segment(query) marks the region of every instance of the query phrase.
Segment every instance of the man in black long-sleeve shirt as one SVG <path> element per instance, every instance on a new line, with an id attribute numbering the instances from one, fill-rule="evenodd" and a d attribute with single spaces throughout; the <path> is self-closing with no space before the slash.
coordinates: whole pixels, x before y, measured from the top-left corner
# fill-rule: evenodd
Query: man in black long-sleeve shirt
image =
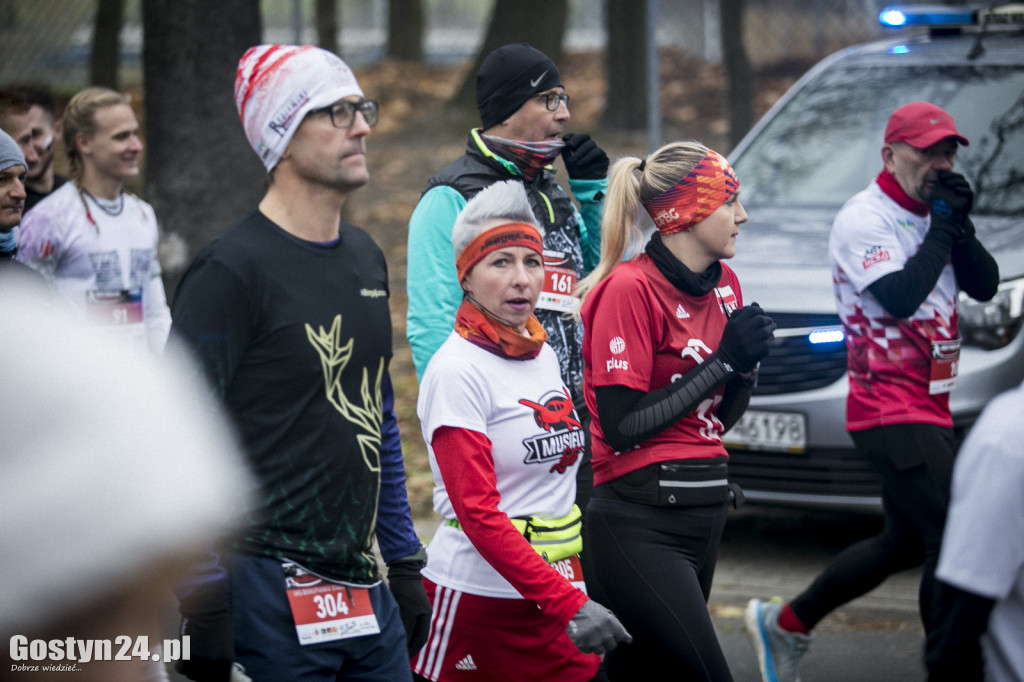
<path id="1" fill-rule="evenodd" d="M 365 140 L 378 120 L 378 103 L 366 99 L 351 69 L 337 55 L 313 46 L 266 45 L 251 47 L 240 59 L 235 84 L 236 104 L 248 139 L 268 170 L 267 191 L 257 207 L 225 229 L 196 256 L 180 283 L 173 304 L 173 336 L 190 344 L 210 384 L 232 418 L 260 491 L 245 513 L 246 526 L 229 541 L 230 549 L 198 566 L 179 592 L 184 634 L 191 637 L 191 658 L 178 666 L 191 680 L 226 680 L 236 662 L 255 680 L 412 680 L 408 659 L 425 642 L 431 609 L 420 573 L 427 559 L 411 519 L 389 364 L 392 356 L 388 269 L 382 252 L 367 232 L 340 219 L 347 197 L 368 181 Z M 371 549 L 375 540 L 389 569 L 386 588 Z"/>

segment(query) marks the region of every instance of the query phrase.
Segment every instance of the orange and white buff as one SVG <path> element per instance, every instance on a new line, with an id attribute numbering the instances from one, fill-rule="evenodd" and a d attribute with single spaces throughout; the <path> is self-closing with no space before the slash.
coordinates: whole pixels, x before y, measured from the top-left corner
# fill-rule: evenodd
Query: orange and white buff
<path id="1" fill-rule="evenodd" d="M 725 158 L 713 150 L 709 150 L 702 160 L 682 179 L 671 188 L 643 205 L 661 233 L 667 235 L 686 230 L 710 216 L 713 212 L 739 190 L 739 184 L 734 170 Z"/>
<path id="2" fill-rule="evenodd" d="M 235 102 L 248 140 L 269 172 L 276 166 L 303 118 L 312 110 L 329 106 L 346 97 L 364 95 L 351 69 L 337 56 L 316 46 L 278 45 L 265 44 L 250 48 L 239 61 L 235 82 Z"/>
<path id="3" fill-rule="evenodd" d="M 468 243 L 456 257 L 457 276 L 461 282 L 473 267 L 477 263 L 488 254 L 501 248 L 516 247 L 526 247 L 540 254 L 543 253 L 543 243 L 539 231 L 533 226 L 527 223 L 512 222 L 496 226 L 481 233 Z"/>

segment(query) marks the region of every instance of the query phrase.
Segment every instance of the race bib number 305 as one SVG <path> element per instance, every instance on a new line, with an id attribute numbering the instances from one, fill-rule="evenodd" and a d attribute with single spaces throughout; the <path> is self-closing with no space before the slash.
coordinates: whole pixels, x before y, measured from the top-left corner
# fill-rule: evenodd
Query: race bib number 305
<path id="1" fill-rule="evenodd" d="M 380 629 L 370 600 L 368 588 L 333 583 L 308 573 L 293 564 L 285 564 L 287 594 L 300 645 L 308 645 L 380 633 Z"/>
<path id="2" fill-rule="evenodd" d="M 560 575 L 571 583 L 575 587 L 579 589 L 586 594 L 587 592 L 584 579 L 581 562 L 578 554 L 553 562 L 549 563 Z"/>

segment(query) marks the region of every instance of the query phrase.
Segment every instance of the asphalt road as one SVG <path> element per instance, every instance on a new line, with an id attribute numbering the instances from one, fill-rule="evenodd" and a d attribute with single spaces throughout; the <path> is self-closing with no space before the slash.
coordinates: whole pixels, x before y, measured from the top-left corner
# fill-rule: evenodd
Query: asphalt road
<path id="1" fill-rule="evenodd" d="M 742 612 L 749 598 L 794 597 L 809 583 L 837 552 L 861 538 L 869 537 L 882 529 L 880 516 L 847 513 L 759 508 L 750 505 L 734 513 L 727 525 L 710 603 L 722 646 L 736 682 L 759 682 L 754 654 L 746 635 Z M 926 677 L 921 660 L 923 637 L 916 600 L 921 571 L 914 570 L 895 575 L 875 590 L 832 613 L 816 627 L 815 638 L 799 669 L 803 682 L 920 682 Z"/>
<path id="2" fill-rule="evenodd" d="M 756 507 L 751 505 L 732 513 L 726 529 L 709 607 L 735 682 L 760 682 L 754 655 L 745 632 L 742 612 L 749 598 L 793 597 L 808 584 L 837 552 L 859 539 L 873 535 L 881 528 L 881 517 L 860 514 Z M 923 635 L 918 616 L 916 595 L 920 571 L 911 571 L 894 576 L 876 590 L 831 614 L 817 627 L 815 640 L 800 667 L 802 682 L 923 682 L 926 676 L 920 661 Z M 425 541 L 430 539 L 438 523 L 436 518 L 417 519 L 417 530 Z M 171 682 L 186 682 L 184 678 L 170 671 Z M 176 624 L 176 618 L 168 618 L 168 631 Z"/>
<path id="3" fill-rule="evenodd" d="M 732 513 L 724 535 L 709 607 L 735 682 L 760 682 L 756 661 L 743 624 L 743 610 L 749 598 L 794 597 L 820 572 L 834 555 L 857 540 L 874 535 L 881 529 L 881 516 L 856 513 L 759 507 L 750 504 Z M 914 570 L 895 575 L 877 589 L 832 613 L 816 627 L 815 639 L 800 668 L 802 682 L 924 682 L 926 675 L 920 658 L 924 639 L 916 601 L 921 572 Z M 417 520 L 418 533 L 427 540 L 436 526 L 436 519 Z"/>

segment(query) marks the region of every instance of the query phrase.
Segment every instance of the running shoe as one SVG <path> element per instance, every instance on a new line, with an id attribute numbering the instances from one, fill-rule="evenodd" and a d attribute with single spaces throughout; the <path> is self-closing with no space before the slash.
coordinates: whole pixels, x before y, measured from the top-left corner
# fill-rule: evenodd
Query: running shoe
<path id="1" fill-rule="evenodd" d="M 757 599 L 751 599 L 746 608 L 744 617 L 747 633 L 756 653 L 760 673 L 763 682 L 800 682 L 797 668 L 800 660 L 810 645 L 813 635 L 786 631 L 778 625 L 778 617 L 783 605 L 776 601 L 765 602 Z"/>

